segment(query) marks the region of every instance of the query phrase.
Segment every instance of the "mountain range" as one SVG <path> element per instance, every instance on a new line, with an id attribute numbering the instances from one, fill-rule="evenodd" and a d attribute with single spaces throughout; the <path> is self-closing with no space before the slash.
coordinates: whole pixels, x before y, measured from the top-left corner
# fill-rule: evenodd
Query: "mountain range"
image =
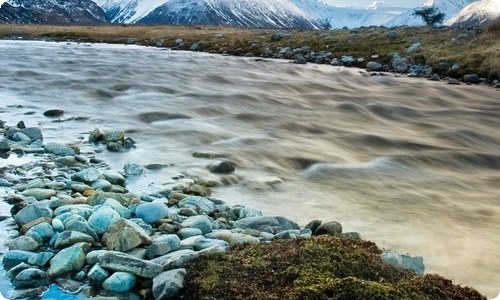
<path id="1" fill-rule="evenodd" d="M 318 0 L 92 0 L 8 0 L 0 6 L 0 23 L 48 23 L 69 24 L 74 23 L 85 24 L 100 23 L 153 24 L 196 25 L 211 25 L 266 28 L 304 28 L 309 29 L 372 26 L 421 26 L 425 25 L 420 18 L 413 15 L 414 8 L 391 7 L 384 5 L 382 0 L 367 7 L 337 7 Z M 428 0 L 420 6 L 434 6 L 445 14 L 445 24 L 452 26 L 470 26 L 487 24 L 500 17 L 500 0 Z"/>

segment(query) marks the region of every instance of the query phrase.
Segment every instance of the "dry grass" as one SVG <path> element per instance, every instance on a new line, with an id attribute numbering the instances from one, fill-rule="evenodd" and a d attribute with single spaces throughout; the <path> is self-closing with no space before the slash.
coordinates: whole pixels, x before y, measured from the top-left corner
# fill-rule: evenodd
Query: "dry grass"
<path id="1" fill-rule="evenodd" d="M 0 25 L 0 38 L 51 39 L 60 41 L 73 40 L 89 42 L 132 43 L 155 46 L 174 47 L 176 38 L 182 38 L 184 42 L 183 49 L 189 49 L 193 43 L 199 43 L 204 51 L 242 55 L 250 53 L 256 56 L 262 56 L 266 48 L 273 50 L 277 47 L 294 47 L 310 46 L 313 51 L 322 51 L 331 52 L 334 56 L 351 55 L 369 60 L 371 56 L 377 54 L 379 62 L 389 62 L 389 52 L 397 51 L 410 57 L 416 63 L 427 64 L 443 75 L 447 75 L 451 66 L 456 63 L 461 65 L 460 72 L 449 75 L 460 76 L 466 73 L 477 73 L 491 79 L 500 77 L 500 25 L 497 24 L 482 32 L 472 31 L 460 31 L 448 28 L 435 29 L 402 27 L 393 29 L 397 34 L 397 38 L 390 39 L 387 34 L 389 28 L 373 27 L 350 30 L 318 31 L 280 30 L 288 35 L 279 41 L 272 41 L 270 36 L 278 30 L 264 29 L 250 29 L 215 27 L 153 26 L 132 26 L 116 25 L 94 26 L 4 25 Z M 406 48 L 418 41 L 423 44 L 420 53 L 405 54 Z"/>

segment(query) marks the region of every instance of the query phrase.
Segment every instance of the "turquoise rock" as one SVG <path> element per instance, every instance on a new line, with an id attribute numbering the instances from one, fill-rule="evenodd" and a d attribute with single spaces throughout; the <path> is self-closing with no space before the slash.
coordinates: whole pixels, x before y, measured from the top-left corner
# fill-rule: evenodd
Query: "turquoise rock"
<path id="1" fill-rule="evenodd" d="M 132 274 L 124 272 L 115 272 L 108 278 L 103 282 L 102 286 L 105 290 L 113 292 L 127 292 L 133 289 L 136 283 L 136 276 Z"/>
<path id="2" fill-rule="evenodd" d="M 138 206 L 135 211 L 136 216 L 140 218 L 145 222 L 149 224 L 152 224 L 162 219 L 167 217 L 169 212 L 167 205 L 160 201 L 156 201 L 149 203 L 145 203 Z"/>
<path id="3" fill-rule="evenodd" d="M 62 250 L 54 256 L 50 262 L 50 266 L 48 270 L 48 274 L 52 277 L 56 277 L 72 272 L 81 270 L 85 264 L 85 260 L 86 254 L 90 249 L 90 244 L 86 243 L 77 243 L 70 247 Z"/>
<path id="4" fill-rule="evenodd" d="M 201 230 L 203 234 L 206 234 L 212 231 L 212 225 L 210 220 L 207 216 L 201 215 L 196 215 L 198 216 L 193 216 L 188 218 L 181 223 L 181 226 L 184 227 L 192 228 L 196 228 Z"/>
<path id="5" fill-rule="evenodd" d="M 98 234 L 104 234 L 112 224 L 121 218 L 120 214 L 110 207 L 108 206 L 103 206 L 95 211 L 88 219 L 88 223 L 93 230 Z"/>

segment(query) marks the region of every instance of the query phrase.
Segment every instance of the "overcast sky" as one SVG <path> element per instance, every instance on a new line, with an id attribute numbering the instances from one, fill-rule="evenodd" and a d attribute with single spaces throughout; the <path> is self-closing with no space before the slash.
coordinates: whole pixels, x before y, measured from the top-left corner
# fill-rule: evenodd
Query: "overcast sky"
<path id="1" fill-rule="evenodd" d="M 360 6 L 364 7 L 368 6 L 374 2 L 374 0 L 322 0 L 322 1 L 338 6 Z M 384 2 L 384 4 L 388 6 L 403 7 L 416 7 L 421 5 L 424 1 L 425 0 L 386 0 L 382 1 L 380 0 L 376 0 L 379 2 Z"/>

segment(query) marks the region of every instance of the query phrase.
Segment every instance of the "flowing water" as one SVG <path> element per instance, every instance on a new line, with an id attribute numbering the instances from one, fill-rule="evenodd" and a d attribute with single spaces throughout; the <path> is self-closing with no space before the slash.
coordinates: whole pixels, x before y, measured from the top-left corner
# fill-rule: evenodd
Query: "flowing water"
<path id="1" fill-rule="evenodd" d="M 159 187 L 172 181 L 171 177 L 182 172 L 190 176 L 211 177 L 205 167 L 211 160 L 191 157 L 195 151 L 215 152 L 237 163 L 237 184 L 215 189 L 214 195 L 233 204 L 244 204 L 260 209 L 265 213 L 284 215 L 304 224 L 313 219 L 339 220 L 347 231 L 357 231 L 380 246 L 424 257 L 428 273 L 438 272 L 461 284 L 473 286 L 489 296 L 495 296 L 500 289 L 500 116 L 500 92 L 485 86 L 451 86 L 443 83 L 393 76 L 372 76 L 363 70 L 317 65 L 296 65 L 283 61 L 242 58 L 132 46 L 8 41 L 0 41 L 0 118 L 12 125 L 23 119 L 28 126 L 41 126 L 46 140 L 79 144 L 91 129 L 125 129 L 137 143 L 137 149 L 119 154 L 104 152 L 100 155 L 117 169 L 127 162 L 173 164 L 169 168 L 149 172 L 133 187 L 139 191 Z M 42 116 L 47 109 L 62 109 L 66 112 L 61 123 Z M 275 176 L 283 179 L 283 183 L 266 189 L 262 177 Z"/>

